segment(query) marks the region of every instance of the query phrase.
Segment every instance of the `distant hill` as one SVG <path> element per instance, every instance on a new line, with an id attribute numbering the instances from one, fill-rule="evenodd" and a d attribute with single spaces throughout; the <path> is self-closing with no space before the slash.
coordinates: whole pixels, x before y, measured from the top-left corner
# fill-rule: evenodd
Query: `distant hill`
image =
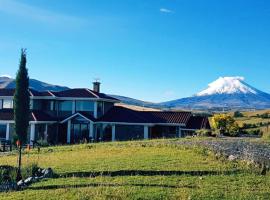
<path id="1" fill-rule="evenodd" d="M 69 89 L 68 87 L 55 85 L 50 84 L 34 79 L 30 79 L 29 82 L 30 88 L 40 91 L 52 90 L 53 91 L 60 91 L 64 90 Z M 13 78 L 6 76 L 0 76 L 0 88 L 15 88 L 15 80 Z"/>
<path id="2" fill-rule="evenodd" d="M 109 95 L 120 100 L 122 103 L 130 105 L 138 106 L 143 107 L 156 108 L 160 108 L 160 105 L 157 103 L 148 102 L 132 98 L 118 95 Z"/>

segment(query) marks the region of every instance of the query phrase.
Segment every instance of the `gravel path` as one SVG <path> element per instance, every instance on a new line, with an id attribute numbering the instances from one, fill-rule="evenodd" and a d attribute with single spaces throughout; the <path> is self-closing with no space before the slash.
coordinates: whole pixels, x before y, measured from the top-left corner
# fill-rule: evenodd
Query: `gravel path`
<path id="1" fill-rule="evenodd" d="M 200 146 L 208 148 L 218 154 L 224 155 L 230 159 L 239 159 L 248 161 L 265 167 L 268 168 L 270 167 L 270 144 L 266 143 L 259 142 L 258 138 L 257 140 L 250 140 L 242 138 L 218 138 L 220 139 L 198 140 L 193 140 L 187 141 L 189 140 L 181 141 L 174 141 L 178 144 L 185 145 L 193 145 Z"/>

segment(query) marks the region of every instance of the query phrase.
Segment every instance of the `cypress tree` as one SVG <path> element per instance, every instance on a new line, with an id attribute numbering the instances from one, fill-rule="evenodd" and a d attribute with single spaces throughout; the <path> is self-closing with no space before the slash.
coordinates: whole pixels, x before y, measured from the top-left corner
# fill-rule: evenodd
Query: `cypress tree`
<path id="1" fill-rule="evenodd" d="M 27 138 L 27 134 L 29 125 L 30 107 L 29 86 L 29 82 L 28 71 L 26 67 L 26 51 L 27 50 L 23 49 L 21 51 L 21 55 L 19 68 L 16 77 L 16 86 L 14 98 L 14 109 L 15 131 L 18 138 L 17 144 L 18 144 L 19 151 L 18 166 L 17 180 L 20 180 L 22 178 L 20 168 L 21 170 L 21 156 L 22 144 L 26 143 Z"/>

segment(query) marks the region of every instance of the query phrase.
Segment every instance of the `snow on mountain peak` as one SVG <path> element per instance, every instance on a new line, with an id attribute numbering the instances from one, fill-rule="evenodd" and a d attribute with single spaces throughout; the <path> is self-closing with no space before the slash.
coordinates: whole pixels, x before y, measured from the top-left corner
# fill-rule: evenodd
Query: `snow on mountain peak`
<path id="1" fill-rule="evenodd" d="M 207 89 L 200 92 L 195 95 L 196 96 L 203 96 L 219 94 L 233 94 L 237 93 L 238 94 L 240 93 L 245 94 L 249 93 L 256 94 L 258 93 L 258 90 L 250 86 L 244 82 L 244 77 L 220 77 L 215 81 L 209 84 Z"/>
<path id="2" fill-rule="evenodd" d="M 12 79 L 13 78 L 9 75 L 0 75 L 0 78 Z"/>

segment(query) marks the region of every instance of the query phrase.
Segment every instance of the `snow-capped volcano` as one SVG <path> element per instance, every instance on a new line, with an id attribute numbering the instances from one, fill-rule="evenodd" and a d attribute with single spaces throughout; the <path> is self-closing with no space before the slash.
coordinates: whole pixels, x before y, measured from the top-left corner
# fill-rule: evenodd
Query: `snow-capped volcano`
<path id="1" fill-rule="evenodd" d="M 167 107 L 185 109 L 203 109 L 201 110 L 210 109 L 221 109 L 225 108 L 230 109 L 261 109 L 270 108 L 270 94 L 261 91 L 251 86 L 245 82 L 243 77 L 220 77 L 215 81 L 209 84 L 207 89 L 204 90 L 191 97 L 185 98 L 180 99 L 167 102 L 160 104 Z"/>
<path id="2" fill-rule="evenodd" d="M 243 94 L 247 94 L 249 93 L 253 94 L 257 94 L 260 92 L 259 91 L 251 86 L 244 82 L 244 77 L 221 77 L 216 80 L 208 85 L 208 88 L 196 94 L 196 96 L 202 96 L 220 94 L 236 94 L 234 93 Z"/>

